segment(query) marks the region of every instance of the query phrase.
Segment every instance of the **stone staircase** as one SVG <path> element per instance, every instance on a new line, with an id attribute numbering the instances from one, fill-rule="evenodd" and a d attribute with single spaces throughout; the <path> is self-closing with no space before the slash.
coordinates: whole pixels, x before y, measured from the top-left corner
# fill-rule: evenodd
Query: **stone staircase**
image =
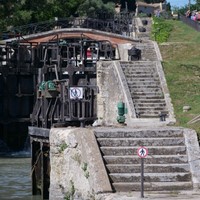
<path id="1" fill-rule="evenodd" d="M 142 57 L 141 55 L 141 61 L 155 61 L 159 60 L 157 58 L 157 56 L 153 42 L 148 41 L 144 41 L 140 43 L 136 43 L 135 46 L 136 48 L 141 50 Z"/>
<path id="2" fill-rule="evenodd" d="M 167 114 L 167 111 L 166 104 L 160 83 L 160 80 L 157 71 L 155 62 L 133 61 L 135 62 L 121 62 L 121 66 L 127 81 L 127 82 L 136 113 L 137 117 L 142 118 L 157 118 L 159 117 L 161 113 L 163 113 Z"/>
<path id="3" fill-rule="evenodd" d="M 136 25 L 137 35 L 138 39 L 148 40 L 150 39 L 150 35 L 152 23 L 152 19 L 148 17 L 143 17 L 145 18 L 135 18 L 135 27 Z M 145 32 L 141 32 L 138 30 L 142 27 L 145 28 Z M 147 21 L 147 24 L 144 24 L 143 21 Z"/>
<path id="4" fill-rule="evenodd" d="M 137 150 L 140 146 L 144 146 L 148 148 L 149 154 L 144 160 L 144 185 L 145 191 L 161 191 L 166 190 L 170 191 L 179 190 L 191 190 L 193 187 L 187 153 L 187 150 L 182 129 L 166 127 L 167 128 L 149 129 L 111 128 L 104 128 L 96 129 L 95 133 L 103 158 L 113 189 L 113 191 L 121 192 L 140 191 L 140 182 L 141 160 L 137 154 Z"/>

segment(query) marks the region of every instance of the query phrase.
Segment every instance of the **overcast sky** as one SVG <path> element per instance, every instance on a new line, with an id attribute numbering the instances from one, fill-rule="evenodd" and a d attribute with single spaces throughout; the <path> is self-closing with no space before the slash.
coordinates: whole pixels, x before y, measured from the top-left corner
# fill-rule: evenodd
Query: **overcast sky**
<path id="1" fill-rule="evenodd" d="M 190 0 L 168 0 L 166 1 L 170 3 L 172 7 L 174 6 L 181 7 L 187 5 L 188 5 L 189 1 Z M 191 0 L 191 4 L 195 2 L 195 0 Z"/>

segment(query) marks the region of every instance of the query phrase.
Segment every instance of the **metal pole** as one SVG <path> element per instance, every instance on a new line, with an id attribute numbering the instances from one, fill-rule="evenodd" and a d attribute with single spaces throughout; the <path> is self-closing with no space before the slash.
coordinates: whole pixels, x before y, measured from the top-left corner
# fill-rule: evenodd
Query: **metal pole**
<path id="1" fill-rule="evenodd" d="M 128 7 L 127 2 L 125 2 L 125 6 L 126 14 L 128 11 Z"/>
<path id="2" fill-rule="evenodd" d="M 188 3 L 189 7 L 189 11 L 191 7 L 191 0 L 189 0 L 189 5 Z"/>
<path id="3" fill-rule="evenodd" d="M 141 198 L 144 198 L 144 158 L 141 158 Z"/>

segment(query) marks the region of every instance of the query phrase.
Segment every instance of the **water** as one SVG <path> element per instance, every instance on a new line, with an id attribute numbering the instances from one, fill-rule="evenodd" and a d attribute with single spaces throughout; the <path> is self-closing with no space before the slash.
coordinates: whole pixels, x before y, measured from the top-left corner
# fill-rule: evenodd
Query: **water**
<path id="1" fill-rule="evenodd" d="M 0 157 L 0 200 L 8 200 L 6 199 L 12 200 L 10 199 L 17 200 L 38 200 L 42 198 L 39 196 L 32 196 L 31 175 L 31 162 L 30 153 L 28 152 L 18 152 L 16 153 L 9 153 L 9 155 L 5 155 Z"/>

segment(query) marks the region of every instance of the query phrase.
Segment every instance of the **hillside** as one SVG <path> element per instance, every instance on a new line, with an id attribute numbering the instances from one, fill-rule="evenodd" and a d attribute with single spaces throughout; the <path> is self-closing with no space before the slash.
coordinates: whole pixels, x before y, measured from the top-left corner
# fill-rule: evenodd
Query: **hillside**
<path id="1" fill-rule="evenodd" d="M 177 121 L 177 126 L 181 126 L 191 128 L 196 130 L 200 137 L 200 116 L 198 122 L 189 125 L 188 122 L 200 114 L 200 33 L 194 30 L 180 21 L 169 20 L 168 23 L 172 24 L 173 28 L 167 43 L 163 43 L 159 45 L 163 59 L 163 66 L 174 107 Z M 187 105 L 191 106 L 191 110 L 187 112 L 183 112 L 183 106 Z"/>

